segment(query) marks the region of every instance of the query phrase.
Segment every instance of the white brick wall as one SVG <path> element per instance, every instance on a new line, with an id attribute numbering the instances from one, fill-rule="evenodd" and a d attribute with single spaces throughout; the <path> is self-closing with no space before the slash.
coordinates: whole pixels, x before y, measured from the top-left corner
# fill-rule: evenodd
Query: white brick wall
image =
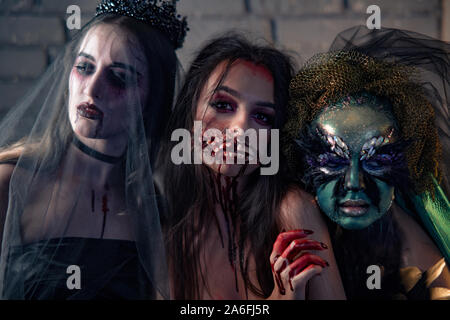
<path id="1" fill-rule="evenodd" d="M 0 51 L 0 63 L 1 77 L 10 79 L 13 81 L 17 81 L 20 79 L 35 79 L 45 71 L 47 60 L 44 51 L 38 48 L 2 48 Z"/>
<path id="2" fill-rule="evenodd" d="M 218 0 L 180 0 L 178 4 L 179 12 L 183 15 L 187 15 L 190 29 L 183 48 L 177 52 L 181 62 L 186 69 L 195 53 L 206 40 L 213 36 L 232 29 L 244 31 L 252 38 L 262 38 L 282 49 L 292 50 L 300 63 L 314 53 L 326 50 L 337 33 L 349 27 L 359 24 L 365 24 L 367 18 L 366 7 L 375 3 L 381 7 L 382 26 L 405 28 L 439 38 L 450 39 L 450 21 L 446 21 L 450 15 L 450 0 Z M 14 104 L 17 99 L 45 69 L 68 39 L 72 32 L 65 29 L 66 8 L 70 5 L 75 4 L 81 7 L 82 23 L 86 22 L 93 16 L 98 0 L 0 0 L 0 96 L 0 115 Z"/>
<path id="3" fill-rule="evenodd" d="M 65 41 L 65 35 L 62 20 L 55 17 L 11 16 L 6 16 L 0 17 L 0 31 L 0 43 L 7 43 L 17 45 L 36 45 L 59 44 L 63 44 Z"/>
<path id="4" fill-rule="evenodd" d="M 320 14 L 341 14 L 344 8 L 344 1 L 326 0 L 304 0 L 300 1 L 296 0 L 279 0 L 275 1 L 271 0 L 250 0 L 250 11 L 255 14 L 276 15 L 295 15 Z"/>
<path id="5" fill-rule="evenodd" d="M 269 19 L 255 17 L 251 16 L 244 19 L 232 16 L 228 18 L 224 17 L 219 17 L 215 18 L 211 17 L 191 17 L 188 22 L 190 29 L 186 38 L 183 48 L 177 52 L 180 61 L 186 70 L 190 62 L 195 55 L 195 52 L 198 51 L 205 42 L 212 37 L 233 30 L 245 33 L 248 37 L 253 39 L 262 38 L 272 41 L 271 24 Z"/>

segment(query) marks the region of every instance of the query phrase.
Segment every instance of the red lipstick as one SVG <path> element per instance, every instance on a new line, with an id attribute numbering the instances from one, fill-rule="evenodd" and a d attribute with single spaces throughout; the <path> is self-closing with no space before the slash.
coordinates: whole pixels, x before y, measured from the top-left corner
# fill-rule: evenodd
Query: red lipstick
<path id="1" fill-rule="evenodd" d="M 96 120 L 101 120 L 103 117 L 103 112 L 93 104 L 87 103 L 81 103 L 81 104 L 77 106 L 77 113 L 81 116 L 89 119 Z"/>

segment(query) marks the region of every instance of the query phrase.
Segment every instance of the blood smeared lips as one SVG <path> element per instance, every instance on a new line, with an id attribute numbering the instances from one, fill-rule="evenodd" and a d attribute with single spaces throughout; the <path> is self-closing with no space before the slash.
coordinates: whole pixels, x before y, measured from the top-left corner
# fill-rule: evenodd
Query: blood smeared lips
<path id="1" fill-rule="evenodd" d="M 93 104 L 85 103 L 83 103 L 77 106 L 77 113 L 81 116 L 89 119 L 96 120 L 101 120 L 103 117 L 103 112 L 99 109 Z"/>
<path id="2" fill-rule="evenodd" d="M 257 152 L 246 143 L 238 143 L 237 137 L 232 137 L 230 140 L 224 133 L 221 145 L 215 139 L 215 137 L 211 137 L 209 141 L 203 141 L 203 149 L 207 146 L 212 146 L 211 156 L 215 157 L 217 153 L 222 152 L 223 162 L 227 161 L 227 158 L 235 159 L 239 159 L 239 164 L 241 160 L 247 164 L 257 158 Z"/>
<path id="3" fill-rule="evenodd" d="M 342 202 L 339 206 L 341 211 L 345 213 L 346 215 L 355 217 L 364 215 L 368 210 L 369 209 L 369 205 L 366 201 L 362 200 L 349 200 Z"/>

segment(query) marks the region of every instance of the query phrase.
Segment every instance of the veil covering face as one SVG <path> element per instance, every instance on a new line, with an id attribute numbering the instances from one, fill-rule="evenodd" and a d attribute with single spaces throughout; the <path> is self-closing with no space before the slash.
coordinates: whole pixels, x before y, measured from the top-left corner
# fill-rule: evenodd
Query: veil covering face
<path id="1" fill-rule="evenodd" d="M 159 140 L 171 110 L 177 76 L 178 64 L 173 45 L 161 32 L 133 18 L 109 14 L 101 14 L 89 22 L 67 45 L 30 92 L 0 122 L 0 169 L 2 176 L 1 198 L 4 203 L 1 207 L 2 234 L 0 269 L 0 298 L 5 299 L 144 299 L 169 298 L 168 275 L 158 207 L 158 196 L 153 183 L 152 164 L 158 150 Z M 105 60 L 96 54 L 87 38 L 92 35 L 91 31 L 107 24 L 109 33 L 100 43 L 97 52 L 105 52 L 108 41 L 115 45 L 117 35 L 128 45 L 127 51 L 119 48 L 120 54 L 111 56 L 111 63 L 104 65 Z M 97 86 L 95 94 L 78 88 L 71 81 L 91 81 L 88 86 Z"/>

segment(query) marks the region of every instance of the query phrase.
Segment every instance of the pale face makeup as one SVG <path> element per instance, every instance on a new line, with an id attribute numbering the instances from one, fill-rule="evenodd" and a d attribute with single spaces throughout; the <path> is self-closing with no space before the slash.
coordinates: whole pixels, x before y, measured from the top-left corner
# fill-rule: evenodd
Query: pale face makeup
<path id="1" fill-rule="evenodd" d="M 274 101 L 274 92 L 273 77 L 267 68 L 244 60 L 236 60 L 229 68 L 223 80 L 222 78 L 227 65 L 227 61 L 221 62 L 211 74 L 200 95 L 194 120 L 202 121 L 203 131 L 214 128 L 223 132 L 227 129 L 242 133 L 251 128 L 257 130 L 266 129 L 267 142 L 271 138 L 268 134 L 274 123 L 276 111 Z M 214 164 L 205 164 L 215 172 L 227 176 L 233 177 L 239 174 L 247 175 L 253 172 L 258 168 L 260 164 L 248 164 L 242 173 L 243 164 Z M 258 145 L 248 145 L 246 151 L 255 154 Z"/>
<path id="2" fill-rule="evenodd" d="M 133 122 L 146 103 L 149 95 L 146 57 L 135 39 L 117 26 L 105 24 L 101 24 L 90 29 L 81 44 L 69 78 L 69 101 L 68 105 L 69 119 L 73 130 L 80 140 L 91 147 L 99 146 L 99 139 L 115 143 L 124 149 L 127 139 L 127 129 Z"/>

